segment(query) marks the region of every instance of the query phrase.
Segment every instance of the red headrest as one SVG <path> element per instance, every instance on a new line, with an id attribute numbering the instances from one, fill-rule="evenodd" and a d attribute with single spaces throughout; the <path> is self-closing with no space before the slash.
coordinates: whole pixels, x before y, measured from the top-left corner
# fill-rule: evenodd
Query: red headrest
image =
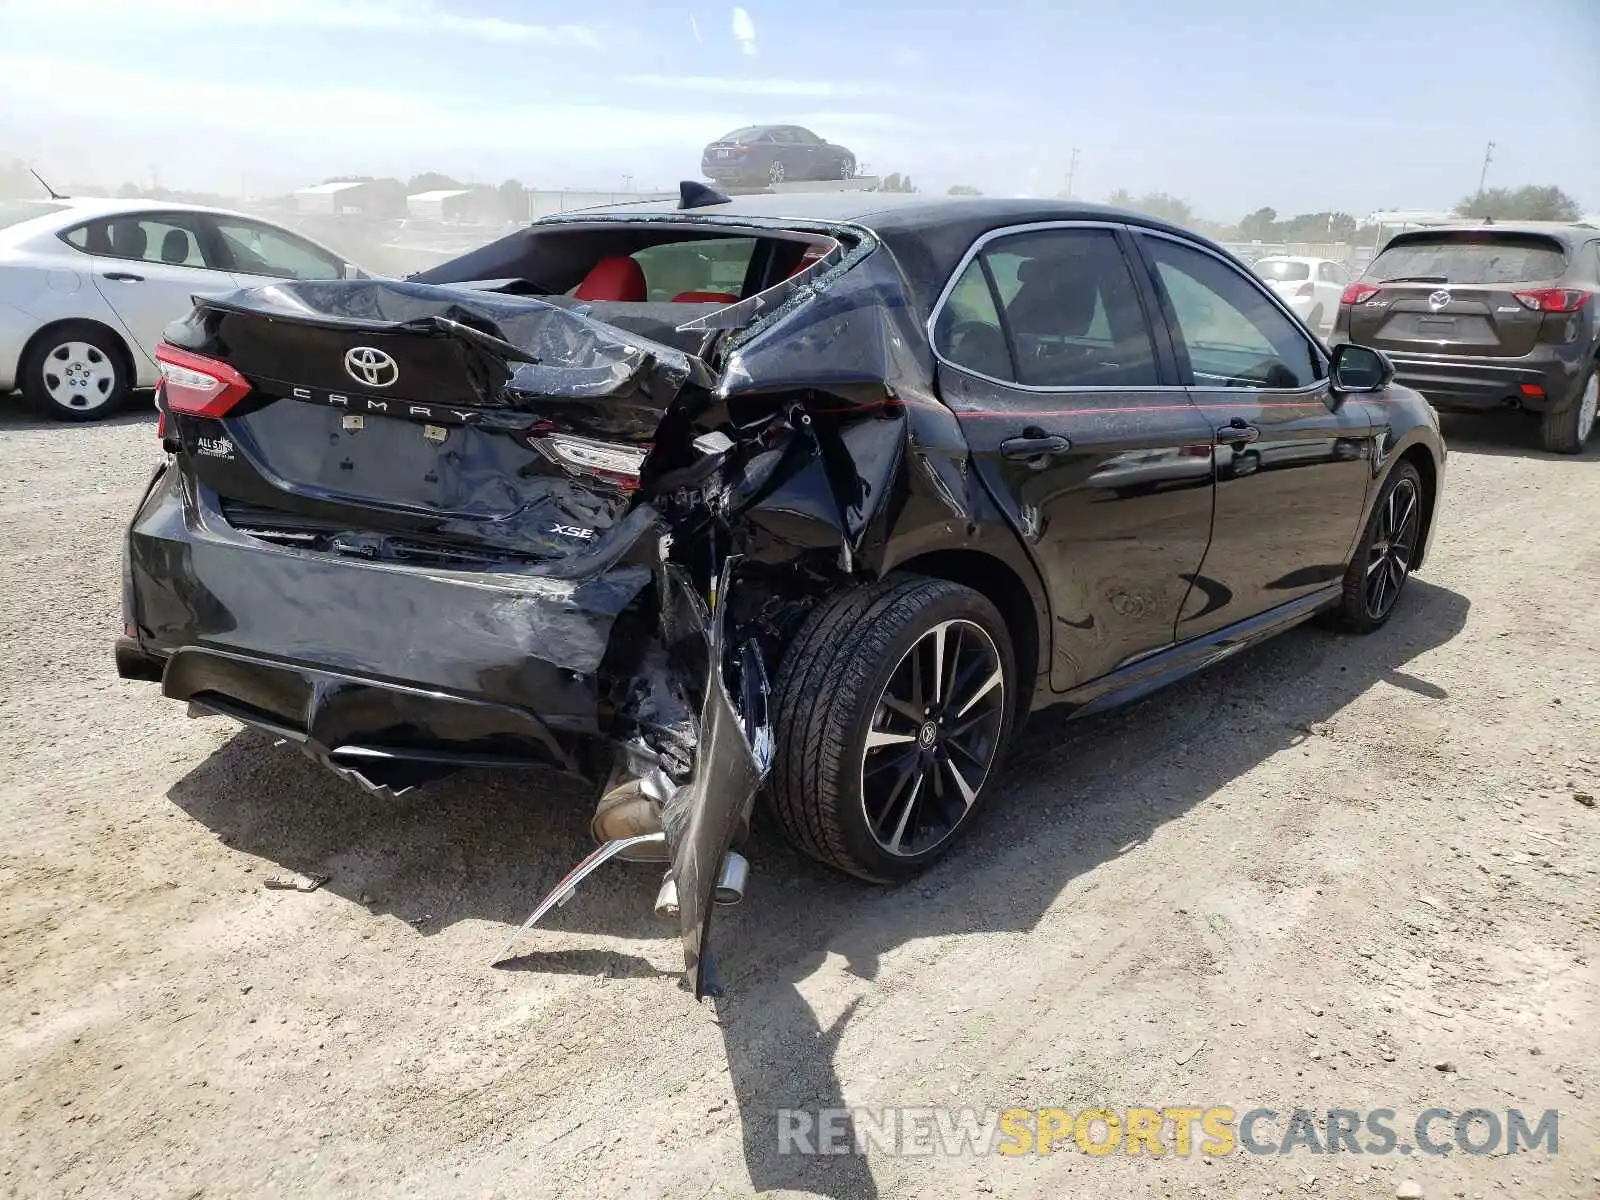
<path id="1" fill-rule="evenodd" d="M 689 291 L 678 294 L 673 298 L 674 302 L 714 303 L 723 304 L 732 304 L 738 302 L 738 296 L 730 293 L 706 291 Z"/>
<path id="2" fill-rule="evenodd" d="M 610 256 L 600 260 L 589 272 L 574 292 L 574 299 L 588 301 L 643 302 L 647 295 L 646 281 L 642 268 L 634 259 L 623 256 Z"/>

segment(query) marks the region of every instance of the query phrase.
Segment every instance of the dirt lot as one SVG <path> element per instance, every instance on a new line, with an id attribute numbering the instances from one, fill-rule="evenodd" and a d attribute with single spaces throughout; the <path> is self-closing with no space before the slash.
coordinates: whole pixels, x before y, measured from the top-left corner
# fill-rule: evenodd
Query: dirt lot
<path id="1" fill-rule="evenodd" d="M 1600 1190 L 1600 812 L 1574 798 L 1600 789 L 1600 461 L 1542 456 L 1528 430 L 1455 422 L 1440 537 L 1391 625 L 1367 640 L 1303 628 L 1124 712 L 1070 726 L 1048 716 L 1032 725 L 978 829 L 947 862 L 913 887 L 872 891 L 822 872 L 759 831 L 749 899 L 718 926 L 729 999 L 698 1006 L 678 988 L 679 946 L 647 913 L 656 880 L 647 867 L 612 867 L 500 970 L 487 964 L 545 887 L 587 850 L 582 794 L 548 777 L 473 775 L 391 802 L 369 797 L 265 737 L 183 711 L 113 673 L 119 535 L 157 451 L 147 413 L 81 429 L 34 422 L 10 407 L 0 413 L 0 762 L 1 1194 L 19 1196 L 700 1196 L 774 1189 L 835 1195 L 1390 1197 L 1414 1180 L 1426 1196 L 1592 1197 Z M 1196 1156 L 779 1156 L 774 1109 L 896 1105 L 1113 1107 L 1395 1108 L 1400 1129 L 1425 1108 L 1559 1110 L 1559 1154 Z M 332 877 L 310 895 L 262 886 L 295 871 Z"/>

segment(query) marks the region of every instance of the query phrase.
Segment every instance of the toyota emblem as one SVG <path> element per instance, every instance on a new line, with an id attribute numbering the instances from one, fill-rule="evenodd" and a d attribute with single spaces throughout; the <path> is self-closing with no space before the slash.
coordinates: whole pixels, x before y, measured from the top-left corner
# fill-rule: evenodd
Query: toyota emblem
<path id="1" fill-rule="evenodd" d="M 1451 294 L 1448 290 L 1440 289 L 1431 293 L 1428 298 L 1428 302 L 1431 309 L 1436 312 L 1448 306 L 1452 300 Z"/>
<path id="2" fill-rule="evenodd" d="M 356 346 L 347 351 L 344 357 L 344 363 L 347 374 L 358 383 L 373 388 L 388 388 L 398 380 L 398 366 L 394 359 L 386 352 L 368 346 Z"/>

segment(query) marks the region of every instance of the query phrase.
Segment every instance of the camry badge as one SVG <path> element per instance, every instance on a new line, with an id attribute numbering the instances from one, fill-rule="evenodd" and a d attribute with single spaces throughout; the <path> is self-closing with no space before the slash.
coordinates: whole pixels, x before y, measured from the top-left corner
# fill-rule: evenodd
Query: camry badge
<path id="1" fill-rule="evenodd" d="M 375 388 L 388 388 L 398 381 L 398 366 L 392 356 L 383 351 L 368 346 L 356 346 L 347 351 L 344 356 L 344 364 L 347 374 L 358 383 Z"/>

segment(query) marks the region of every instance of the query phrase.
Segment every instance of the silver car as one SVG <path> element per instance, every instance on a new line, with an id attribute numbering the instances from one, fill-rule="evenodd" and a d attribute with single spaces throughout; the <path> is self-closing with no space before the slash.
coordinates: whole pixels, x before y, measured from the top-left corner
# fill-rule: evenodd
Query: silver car
<path id="1" fill-rule="evenodd" d="M 335 252 L 300 235 L 254 217 L 225 210 L 147 200 L 53 199 L 0 202 L 0 397 L 18 388 L 42 410 L 63 420 L 93 421 L 114 413 L 134 388 L 154 386 L 158 377 L 154 348 L 167 324 L 188 314 L 195 296 L 215 295 L 275 279 L 328 280 L 366 275 Z"/>

